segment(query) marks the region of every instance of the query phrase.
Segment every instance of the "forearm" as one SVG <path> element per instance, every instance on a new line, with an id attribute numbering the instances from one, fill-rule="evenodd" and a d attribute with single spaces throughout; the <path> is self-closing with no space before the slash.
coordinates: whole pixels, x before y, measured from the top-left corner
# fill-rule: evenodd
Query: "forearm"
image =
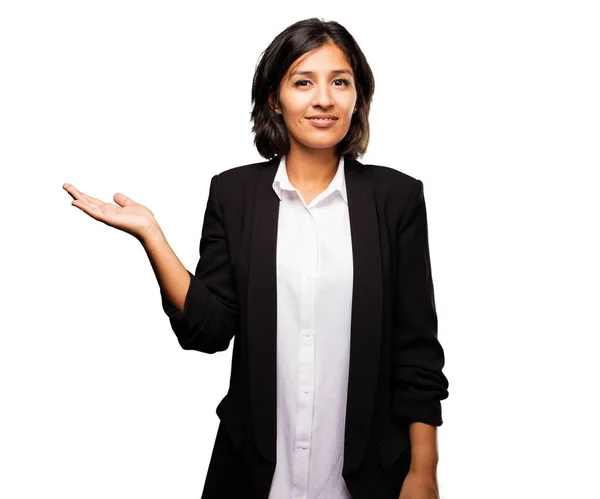
<path id="1" fill-rule="evenodd" d="M 141 242 L 149 258 L 152 267 L 160 287 L 163 293 L 170 303 L 180 311 L 184 311 L 184 305 L 190 284 L 190 277 L 188 272 L 170 246 L 158 224 L 154 224 L 147 232 Z"/>
<path id="2" fill-rule="evenodd" d="M 435 426 L 420 422 L 412 422 L 409 426 L 409 433 L 411 444 L 411 470 L 417 473 L 435 475 L 438 461 L 437 436 L 437 427 Z"/>

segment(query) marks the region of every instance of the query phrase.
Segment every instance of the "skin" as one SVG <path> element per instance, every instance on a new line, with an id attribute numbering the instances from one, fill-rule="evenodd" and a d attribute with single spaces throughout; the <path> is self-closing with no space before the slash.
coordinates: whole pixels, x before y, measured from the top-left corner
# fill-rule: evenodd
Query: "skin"
<path id="1" fill-rule="evenodd" d="M 279 102 L 270 99 L 271 105 L 283 119 L 288 131 L 290 150 L 286 158 L 287 171 L 292 185 L 298 189 L 307 204 L 328 186 L 337 171 L 339 157 L 336 152 L 336 146 L 348 132 L 357 101 L 357 94 L 353 72 L 343 52 L 335 45 L 327 44 L 298 58 L 281 80 Z M 71 204 L 93 218 L 110 226 L 128 233 L 140 241 L 145 249 L 160 286 L 169 300 L 178 310 L 182 310 L 189 285 L 189 275 L 167 241 L 151 210 L 121 193 L 116 193 L 113 198 L 116 204 L 107 203 L 83 193 L 66 182 L 63 187 L 73 199 Z M 402 486 L 399 499 L 439 499 L 436 471 L 438 457 L 436 427 L 419 422 L 412 422 L 409 428 L 411 443 L 411 466 Z M 307 117 L 316 114 L 331 114 L 339 118 L 331 128 L 317 128 L 308 121 Z M 307 71 L 311 74 L 293 74 L 295 71 Z M 343 69 L 348 73 L 337 73 Z"/>
<path id="2" fill-rule="evenodd" d="M 437 427 L 420 422 L 412 422 L 409 427 L 409 433 L 411 444 L 411 465 L 404 481 L 400 492 L 399 499 L 439 499 L 439 490 L 437 478 L 437 465 L 438 461 L 437 440 Z"/>
<path id="3" fill-rule="evenodd" d="M 187 270 L 174 252 L 165 237 L 151 210 L 121 193 L 116 193 L 112 199 L 118 204 L 107 203 L 83 193 L 71 184 L 66 183 L 62 186 L 73 199 L 72 205 L 96 220 L 134 236 L 142 245 L 147 255 L 160 287 L 163 291 L 168 301 L 180 311 L 184 310 L 185 299 L 190 285 L 190 278 Z"/>
<path id="4" fill-rule="evenodd" d="M 271 104 L 277 113 L 282 116 L 288 132 L 290 150 L 286 157 L 287 172 L 292 185 L 297 188 L 307 204 L 328 186 L 337 171 L 339 157 L 336 152 L 336 146 L 345 136 L 349 129 L 357 101 L 357 93 L 353 71 L 342 50 L 334 44 L 327 44 L 306 54 L 294 62 L 281 80 L 280 87 L 280 98 L 278 103 L 271 99 Z M 436 468 L 438 459 L 437 446 L 437 430 L 435 426 L 413 421 L 409 428 L 411 443 L 411 467 L 402 486 L 399 499 L 439 499 Z M 338 117 L 334 125 L 327 128 L 316 128 L 306 118 L 316 114 L 331 114 Z M 297 70 L 309 74 L 294 74 Z M 348 73 L 338 73 L 339 69 Z"/>
<path id="5" fill-rule="evenodd" d="M 339 160 L 336 150 L 336 146 L 348 132 L 357 101 L 357 94 L 353 71 L 342 50 L 332 44 L 326 44 L 315 50 L 304 55 L 292 64 L 280 82 L 280 96 L 278 104 L 271 97 L 271 103 L 277 114 L 282 116 L 287 129 L 291 148 L 286 156 L 286 164 L 288 176 L 292 185 L 298 189 L 307 204 L 328 186 L 335 175 Z M 306 118 L 316 114 L 330 114 L 338 117 L 333 126 L 326 128 L 317 128 Z M 310 73 L 304 74 L 293 74 L 298 71 Z M 337 74 L 336 70 L 347 71 Z"/>

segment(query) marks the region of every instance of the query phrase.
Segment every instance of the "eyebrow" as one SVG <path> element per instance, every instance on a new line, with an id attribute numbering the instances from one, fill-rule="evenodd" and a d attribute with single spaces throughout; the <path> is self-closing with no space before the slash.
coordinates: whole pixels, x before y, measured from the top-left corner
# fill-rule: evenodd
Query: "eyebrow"
<path id="1" fill-rule="evenodd" d="M 294 76 L 295 75 L 312 75 L 316 74 L 312 71 L 306 70 L 305 71 L 295 70 L 290 74 L 290 78 Z M 336 74 L 347 74 L 351 76 L 353 76 L 352 72 L 350 70 L 344 69 L 335 69 L 337 70 L 332 70 L 331 73 Z"/>

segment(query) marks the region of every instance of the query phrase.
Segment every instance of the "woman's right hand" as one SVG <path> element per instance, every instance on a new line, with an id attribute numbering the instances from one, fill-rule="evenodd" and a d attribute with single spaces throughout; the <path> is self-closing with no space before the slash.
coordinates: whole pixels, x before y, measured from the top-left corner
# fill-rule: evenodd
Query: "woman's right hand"
<path id="1" fill-rule="evenodd" d="M 113 198 L 117 205 L 105 203 L 100 200 L 87 195 L 79 191 L 71 184 L 65 183 L 62 187 L 72 196 L 73 200 L 71 204 L 75 206 L 93 218 L 110 226 L 128 233 L 132 235 L 142 242 L 147 234 L 158 225 L 151 210 L 144 206 L 134 201 L 121 193 L 116 193 Z"/>

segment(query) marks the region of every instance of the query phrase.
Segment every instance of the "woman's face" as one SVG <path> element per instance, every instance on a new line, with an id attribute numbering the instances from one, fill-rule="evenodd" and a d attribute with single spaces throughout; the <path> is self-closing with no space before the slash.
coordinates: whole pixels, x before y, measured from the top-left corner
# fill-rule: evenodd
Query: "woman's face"
<path id="1" fill-rule="evenodd" d="M 326 44 L 315 50 L 304 55 L 294 62 L 280 83 L 280 107 L 276 105 L 276 112 L 282 114 L 288 133 L 291 150 L 306 148 L 324 149 L 333 148 L 344 138 L 349 129 L 357 98 L 354 75 L 344 53 L 336 45 Z M 329 115 L 333 119 L 310 119 L 317 115 Z"/>

